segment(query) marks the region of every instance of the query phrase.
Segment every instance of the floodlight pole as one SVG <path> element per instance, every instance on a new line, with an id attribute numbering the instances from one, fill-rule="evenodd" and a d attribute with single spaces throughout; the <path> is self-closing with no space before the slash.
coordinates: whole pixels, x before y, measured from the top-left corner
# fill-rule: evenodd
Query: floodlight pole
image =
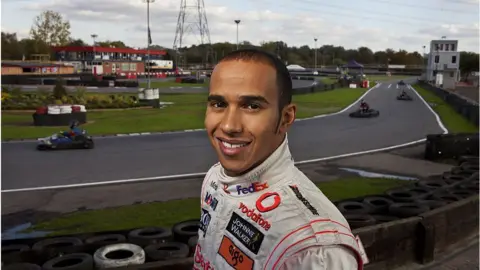
<path id="1" fill-rule="evenodd" d="M 315 62 L 314 66 L 315 72 L 317 69 L 317 38 L 314 38 L 315 46 L 315 59 L 314 64 Z"/>
<path id="2" fill-rule="evenodd" d="M 151 87 L 151 83 L 150 72 L 151 70 L 149 64 L 150 66 L 150 42 L 151 38 L 150 27 L 150 3 L 156 2 L 154 1 L 156 0 L 142 0 L 147 3 L 147 58 L 146 67 L 148 68 L 147 77 L 147 89 L 150 89 Z"/>
<path id="3" fill-rule="evenodd" d="M 239 23 L 242 21 L 240 20 L 234 20 L 234 21 L 236 24 L 236 48 L 238 51 L 239 47 Z"/>

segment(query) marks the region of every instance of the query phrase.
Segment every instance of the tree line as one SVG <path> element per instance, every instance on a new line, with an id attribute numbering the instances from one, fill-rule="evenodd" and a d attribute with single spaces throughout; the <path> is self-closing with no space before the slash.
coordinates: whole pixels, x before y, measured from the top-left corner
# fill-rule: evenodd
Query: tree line
<path id="1" fill-rule="evenodd" d="M 365 65 L 411 65 L 424 66 L 425 58 L 419 52 L 409 52 L 402 50 L 387 49 L 383 51 L 374 51 L 364 46 L 357 49 L 346 49 L 342 46 L 322 45 L 316 49 L 306 45 L 298 47 L 290 46 L 286 43 L 281 41 L 266 41 L 257 46 L 247 41 L 239 43 L 239 47 L 258 47 L 276 54 L 287 63 L 310 67 L 315 65 L 315 50 L 317 55 L 317 66 L 336 66 L 341 65 L 353 59 Z M 36 17 L 30 31 L 30 37 L 19 40 L 16 33 L 1 32 L 1 46 L 2 60 L 26 60 L 33 59 L 39 55 L 52 55 L 51 46 L 89 46 L 85 41 L 72 37 L 70 30 L 70 22 L 64 19 L 61 14 L 49 10 L 43 12 Z M 175 60 L 183 64 L 199 64 L 207 62 L 215 62 L 226 54 L 236 49 L 236 44 L 224 42 L 208 45 L 194 45 L 174 50 L 154 44 L 149 47 L 153 49 L 167 50 L 166 60 Z M 479 70 L 479 54 L 471 52 L 462 51 L 460 57 L 460 68 L 463 74 Z M 123 41 L 96 41 L 96 46 L 105 47 L 130 48 Z"/>

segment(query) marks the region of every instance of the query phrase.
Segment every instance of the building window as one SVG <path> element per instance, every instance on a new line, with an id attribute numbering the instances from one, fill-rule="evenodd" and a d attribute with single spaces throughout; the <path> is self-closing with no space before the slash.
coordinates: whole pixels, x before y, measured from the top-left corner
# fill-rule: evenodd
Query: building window
<path id="1" fill-rule="evenodd" d="M 136 71 L 136 67 L 137 67 L 136 63 L 131 63 L 130 66 L 130 71 Z"/>
<path id="2" fill-rule="evenodd" d="M 440 44 L 440 50 L 443 51 L 444 44 Z"/>
<path id="3" fill-rule="evenodd" d="M 451 50 L 454 51 L 455 51 L 455 44 L 451 44 Z"/>
<path id="4" fill-rule="evenodd" d="M 439 44 L 435 44 L 435 50 L 438 51 L 439 49 Z"/>
<path id="5" fill-rule="evenodd" d="M 451 44 L 445 44 L 445 51 L 449 51 L 449 45 Z"/>
<path id="6" fill-rule="evenodd" d="M 435 63 L 439 63 L 439 57 L 440 59 L 439 55 L 436 55 L 435 58 Z"/>
<path id="7" fill-rule="evenodd" d="M 121 68 L 122 71 L 129 71 L 130 69 L 130 67 L 129 63 L 122 63 Z"/>
<path id="8" fill-rule="evenodd" d="M 456 56 L 452 56 L 451 62 L 454 64 L 455 64 L 457 59 L 456 60 L 457 57 Z"/>

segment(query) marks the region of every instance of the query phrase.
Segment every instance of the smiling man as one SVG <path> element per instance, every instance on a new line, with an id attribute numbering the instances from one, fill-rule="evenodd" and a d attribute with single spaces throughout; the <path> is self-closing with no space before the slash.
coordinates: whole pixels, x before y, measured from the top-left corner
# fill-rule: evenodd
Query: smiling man
<path id="1" fill-rule="evenodd" d="M 292 102 L 292 84 L 289 72 L 283 63 L 273 55 L 254 49 L 234 51 L 221 60 L 212 74 L 205 121 L 205 125 L 210 141 L 218 156 L 220 162 L 209 170 L 203 182 L 201 194 L 201 221 L 198 241 L 194 257 L 194 269 L 301 269 L 361 269 L 367 260 L 360 242 L 352 234 L 344 217 L 324 195 L 294 164 L 288 147 L 287 132 L 295 120 L 296 107 Z"/>

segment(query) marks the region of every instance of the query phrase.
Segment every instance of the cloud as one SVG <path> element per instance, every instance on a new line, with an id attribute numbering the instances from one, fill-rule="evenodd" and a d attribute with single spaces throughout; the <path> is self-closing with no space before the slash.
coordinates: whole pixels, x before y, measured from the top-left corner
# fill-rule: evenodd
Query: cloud
<path id="1" fill-rule="evenodd" d="M 245 0 L 233 1 L 205 0 L 211 42 L 236 42 L 236 28 L 235 19 L 241 19 L 239 26 L 239 41 L 246 40 L 256 44 L 266 41 L 283 40 L 290 46 L 314 45 L 314 37 L 318 38 L 318 46 L 329 44 L 343 46 L 348 49 L 366 46 L 374 50 L 383 50 L 387 48 L 421 51 L 421 46 L 429 43 L 431 39 L 435 39 L 445 35 L 449 38 L 457 38 L 471 50 L 478 51 L 478 24 L 431 24 L 414 23 L 398 25 L 384 20 L 380 23 L 372 23 L 373 16 L 369 23 L 360 20 L 356 23 L 352 23 L 353 19 L 346 17 L 335 18 L 329 11 L 317 12 L 320 8 L 310 10 L 305 6 L 289 10 L 285 1 L 279 0 L 278 4 L 287 8 L 269 7 L 267 0 Z M 71 21 L 73 36 L 89 41 L 91 32 L 98 34 L 98 40 L 121 40 L 132 46 L 145 46 L 147 37 L 146 30 L 146 4 L 140 0 L 46 0 L 24 4 L 24 9 L 37 12 L 49 9 L 59 12 Z M 175 35 L 180 4 L 179 0 L 161 0 L 150 5 L 150 25 L 153 42 L 166 47 L 172 47 Z M 197 29 L 195 7 L 188 7 L 185 22 L 191 31 L 185 31 L 183 45 L 199 44 L 200 40 Z M 351 14 L 355 14 L 354 9 L 345 9 Z M 462 0 L 478 2 L 478 0 Z M 399 23 L 401 18 L 396 18 Z"/>

